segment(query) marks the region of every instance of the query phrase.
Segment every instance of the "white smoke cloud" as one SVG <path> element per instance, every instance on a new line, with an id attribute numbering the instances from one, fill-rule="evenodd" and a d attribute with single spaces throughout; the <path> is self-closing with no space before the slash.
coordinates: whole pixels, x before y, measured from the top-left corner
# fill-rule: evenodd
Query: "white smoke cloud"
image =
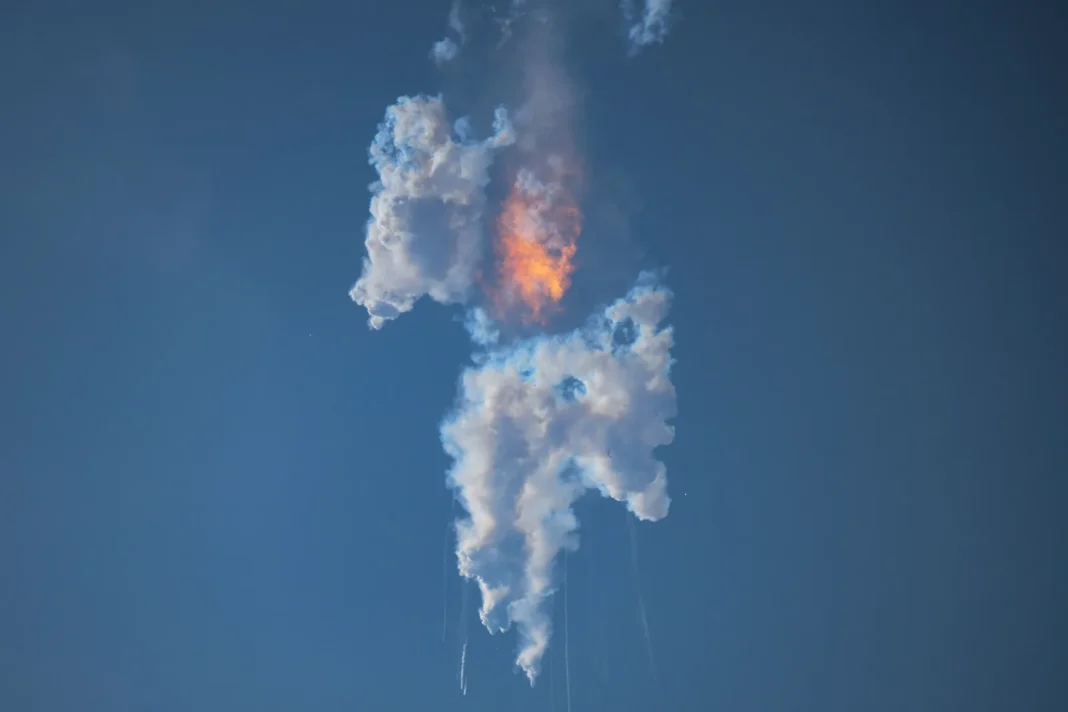
<path id="1" fill-rule="evenodd" d="M 430 54 L 435 63 L 439 66 L 455 58 L 459 53 L 460 45 L 466 42 L 467 38 L 466 28 L 461 13 L 461 5 L 459 0 L 455 0 L 450 9 L 447 22 L 448 28 L 457 36 L 458 41 L 447 36 L 433 45 Z"/>
<path id="2" fill-rule="evenodd" d="M 570 507 L 590 489 L 624 503 L 639 519 L 658 520 L 668 513 L 665 466 L 655 458 L 654 448 L 671 442 L 675 433 L 668 422 L 676 412 L 675 390 L 669 379 L 673 330 L 659 327 L 669 308 L 670 293 L 645 274 L 631 292 L 582 329 L 564 336 L 541 336 L 487 353 L 462 375 L 458 405 L 442 426 L 442 444 L 455 461 L 448 478 L 468 516 L 457 523 L 459 570 L 464 577 L 476 579 L 482 595 L 481 620 L 490 632 L 502 632 L 515 625 L 521 637 L 516 662 L 533 684 L 552 631 L 547 603 L 554 590 L 553 563 L 560 550 L 577 548 L 577 521 Z"/>
<path id="3" fill-rule="evenodd" d="M 668 34 L 670 13 L 673 0 L 644 0 L 644 6 L 640 13 L 635 12 L 634 0 L 622 0 L 621 5 L 625 17 L 629 25 L 628 36 L 632 51 L 636 51 L 647 45 L 655 43 L 662 43 Z"/>
<path id="4" fill-rule="evenodd" d="M 362 275 L 350 292 L 351 299 L 368 309 L 370 326 L 376 329 L 410 309 L 419 298 L 426 295 L 441 303 L 463 303 L 475 278 L 483 242 L 481 219 L 485 201 L 484 191 L 495 149 L 514 143 L 514 135 L 504 108 L 497 108 L 493 136 L 483 141 L 472 141 L 466 120 L 449 126 L 442 98 L 422 96 L 402 97 L 388 111 L 370 148 L 370 163 L 376 167 L 380 179 L 370 187 L 373 193 L 365 243 L 367 250 Z"/>
<path id="5" fill-rule="evenodd" d="M 467 312 L 464 321 L 464 326 L 474 343 L 479 346 L 486 347 L 496 344 L 500 338 L 500 331 L 498 327 L 492 320 L 487 311 L 481 307 L 474 307 Z"/>
<path id="6" fill-rule="evenodd" d="M 467 304 L 462 322 L 477 347 L 474 364 L 462 374 L 456 406 L 440 427 L 443 446 L 454 461 L 447 480 L 466 513 L 457 523 L 457 563 L 462 576 L 477 581 L 481 594 L 480 618 L 491 634 L 516 628 L 519 638 L 516 662 L 533 685 L 553 631 L 549 602 L 558 586 L 553 569 L 560 552 L 578 548 L 578 522 L 571 508 L 589 490 L 623 503 L 638 519 L 657 520 L 668 514 L 666 469 L 655 450 L 674 439 L 675 391 L 670 380 L 672 329 L 663 325 L 672 297 L 652 274 L 644 274 L 630 292 L 573 333 L 512 340 L 507 312 L 481 306 L 473 286 L 489 273 L 504 283 L 491 285 L 498 297 L 517 286 L 484 264 L 486 189 L 497 150 L 515 144 L 508 175 L 521 206 L 502 204 L 497 227 L 541 238 L 561 254 L 578 235 L 582 160 L 573 137 L 574 97 L 551 12 L 529 13 L 526 0 L 512 0 L 501 23 L 502 45 L 516 32 L 508 50 L 520 59 L 518 99 L 513 124 L 503 107 L 497 109 L 492 136 L 478 141 L 465 118 L 450 124 L 441 96 L 402 97 L 389 108 L 368 153 L 380 179 L 373 184 L 363 272 L 349 295 L 368 311 L 370 327 L 377 329 L 412 308 L 423 295 L 441 303 Z M 632 51 L 664 40 L 669 29 L 670 0 L 621 0 Z M 430 56 L 440 65 L 455 58 L 469 38 L 458 0 L 451 6 L 446 37 L 434 44 Z M 461 690 L 467 691 L 466 636 L 461 655 Z M 467 19 L 475 21 L 480 12 L 469 9 Z M 497 252 L 499 268 L 507 259 Z"/>
<path id="7" fill-rule="evenodd" d="M 459 52 L 459 46 L 455 41 L 447 37 L 433 44 L 430 54 L 435 63 L 439 66 L 455 58 Z"/>

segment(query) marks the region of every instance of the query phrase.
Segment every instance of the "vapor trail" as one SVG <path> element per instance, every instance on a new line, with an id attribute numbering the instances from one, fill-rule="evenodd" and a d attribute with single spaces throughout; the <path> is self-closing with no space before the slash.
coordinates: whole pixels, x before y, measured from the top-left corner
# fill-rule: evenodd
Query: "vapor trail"
<path id="1" fill-rule="evenodd" d="M 466 695 L 467 687 L 465 670 L 467 643 L 466 640 L 463 644 L 461 655 L 460 670 L 460 687 L 463 695 Z"/>
<path id="2" fill-rule="evenodd" d="M 567 705 L 567 712 L 571 712 L 570 678 L 569 655 L 569 634 L 568 611 L 568 597 L 569 583 L 567 569 L 567 563 L 568 557 L 566 549 L 564 552 L 564 641 L 565 663 L 565 681 Z"/>
<path id="3" fill-rule="evenodd" d="M 658 677 L 648 621 L 641 588 L 638 558 L 637 531 L 635 523 L 630 516 L 626 516 L 630 535 L 633 572 L 641 622 L 652 676 L 654 681 L 658 681 Z"/>
<path id="4" fill-rule="evenodd" d="M 462 694 L 466 695 L 467 686 L 466 673 L 466 654 L 468 642 L 468 626 L 467 619 L 468 597 L 468 586 L 466 580 L 461 580 L 461 607 L 459 619 L 460 634 L 461 638 L 460 675 L 460 686 Z"/>

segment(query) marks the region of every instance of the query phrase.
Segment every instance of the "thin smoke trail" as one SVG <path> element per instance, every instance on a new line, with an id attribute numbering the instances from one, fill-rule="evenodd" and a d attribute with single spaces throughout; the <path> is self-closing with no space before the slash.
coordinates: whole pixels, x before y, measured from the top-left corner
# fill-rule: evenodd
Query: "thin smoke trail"
<path id="1" fill-rule="evenodd" d="M 465 641 L 462 648 L 460 666 L 460 689 L 463 696 L 466 696 L 468 687 L 468 679 L 466 673 L 466 662 L 467 642 Z"/>
<path id="2" fill-rule="evenodd" d="M 468 625 L 467 621 L 468 595 L 469 586 L 466 580 L 461 579 L 461 605 L 459 619 L 459 627 L 461 639 L 460 668 L 459 676 L 460 688 L 463 695 L 466 695 L 467 689 L 466 662 L 466 655 L 468 643 Z"/>
<path id="3" fill-rule="evenodd" d="M 565 665 L 565 686 L 566 690 L 567 712 L 571 712 L 570 672 L 569 661 L 569 635 L 568 612 L 568 595 L 569 583 L 567 569 L 568 554 L 565 549 L 564 556 L 564 643 Z"/>
<path id="4" fill-rule="evenodd" d="M 464 642 L 461 653 L 460 670 L 460 687 L 463 695 L 466 695 L 467 687 L 465 671 L 466 659 L 467 643 Z"/>
<path id="5" fill-rule="evenodd" d="M 640 616 L 647 645 L 651 673 L 654 681 L 658 681 L 658 675 L 652 647 L 650 632 L 643 600 L 639 590 L 639 595 L 638 599 Z"/>
<path id="6" fill-rule="evenodd" d="M 638 557 L 637 530 L 633 519 L 626 514 L 630 536 L 632 565 L 641 623 L 645 640 L 651 675 L 654 681 L 658 681 L 658 677 L 648 621 L 643 596 L 641 590 Z"/>

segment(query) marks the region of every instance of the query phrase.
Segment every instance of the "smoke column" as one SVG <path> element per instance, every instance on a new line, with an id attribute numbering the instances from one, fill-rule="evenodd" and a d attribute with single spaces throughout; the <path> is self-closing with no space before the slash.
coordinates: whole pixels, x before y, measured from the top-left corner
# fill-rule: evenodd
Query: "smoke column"
<path id="1" fill-rule="evenodd" d="M 584 325 L 566 334 L 551 329 L 573 282 L 581 277 L 584 162 L 574 139 L 574 93 L 559 50 L 552 3 L 514 0 L 503 17 L 493 17 L 503 35 L 491 52 L 509 52 L 519 61 L 514 96 L 496 104 L 479 139 L 471 118 L 451 116 L 444 96 L 403 96 L 389 107 L 368 152 L 379 179 L 373 184 L 363 269 L 349 296 L 367 310 L 369 327 L 378 329 L 412 309 L 422 297 L 466 309 L 465 323 L 476 352 L 459 378 L 457 401 L 440 426 L 441 441 L 452 462 L 446 481 L 462 511 L 455 524 L 457 567 L 463 579 L 459 625 L 461 692 L 467 690 L 467 580 L 475 582 L 480 594 L 479 620 L 490 633 L 517 630 L 516 664 L 533 686 L 552 635 L 551 600 L 558 587 L 556 560 L 579 546 L 574 504 L 591 491 L 619 502 L 640 520 L 658 520 L 669 513 L 666 470 L 653 451 L 673 441 L 676 398 L 670 375 L 673 330 L 665 324 L 672 296 L 654 271 L 641 273 L 628 293 L 592 313 Z M 626 0 L 622 4 L 630 49 L 664 40 L 671 0 L 646 0 L 641 10 Z M 432 58 L 440 65 L 477 46 L 477 12 L 455 2 L 448 11 L 448 36 L 432 48 Z M 570 707 L 567 595 L 564 591 L 565 679 Z M 492 186 L 502 198 L 498 204 L 487 197 Z"/>

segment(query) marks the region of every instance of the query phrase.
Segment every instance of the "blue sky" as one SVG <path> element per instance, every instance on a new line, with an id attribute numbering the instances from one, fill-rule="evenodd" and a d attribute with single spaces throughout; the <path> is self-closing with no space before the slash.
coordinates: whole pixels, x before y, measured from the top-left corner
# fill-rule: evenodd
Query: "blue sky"
<path id="1" fill-rule="evenodd" d="M 665 520 L 636 525 L 640 575 L 635 575 L 627 516 L 619 505 L 592 497 L 579 503 L 582 546 L 570 559 L 568 651 L 572 709 L 775 710 L 1062 709 L 1066 684 L 1056 676 L 1066 631 L 1064 378 L 1058 273 L 1065 224 L 1056 187 L 1066 150 L 1056 122 L 1064 109 L 1053 71 L 1056 23 L 1041 10 L 957 3 L 678 3 L 667 42 L 628 58 L 621 27 L 595 15 L 578 24 L 567 64 L 583 96 L 579 130 L 597 209 L 573 303 L 579 320 L 596 285 L 622 293 L 641 266 L 667 266 L 675 334 L 676 440 L 662 452 L 674 501 Z M 386 108 L 404 93 L 478 94 L 465 77 L 437 70 L 427 54 L 446 29 L 447 2 L 187 5 L 183 3 L 13 4 L 0 11 L 0 263 L 3 267 L 0 474 L 0 708 L 7 710 L 565 710 L 561 637 L 535 690 L 513 670 L 515 635 L 490 636 L 470 619 L 467 697 L 457 691 L 459 579 L 441 577 L 445 527 L 452 514 L 438 429 L 472 350 L 454 309 L 427 302 L 375 333 L 345 293 L 359 276 L 372 179 L 366 151 Z M 654 677 L 639 618 L 639 586 L 651 631 Z M 441 641 L 443 594 L 449 629 Z"/>

